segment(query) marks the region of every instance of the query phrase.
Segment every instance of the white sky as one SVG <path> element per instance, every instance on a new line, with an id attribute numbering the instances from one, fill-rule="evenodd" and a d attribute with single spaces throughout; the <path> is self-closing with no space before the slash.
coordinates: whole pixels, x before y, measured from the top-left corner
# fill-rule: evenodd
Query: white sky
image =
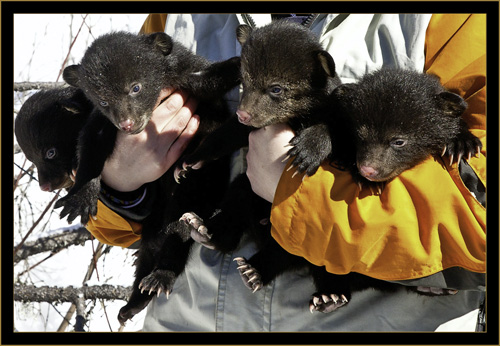
<path id="1" fill-rule="evenodd" d="M 94 38 L 104 33 L 114 30 L 124 30 L 134 32 L 138 32 L 148 14 L 114 14 L 110 15 L 92 14 L 88 15 L 83 26 L 81 26 L 84 14 L 14 14 L 14 82 L 28 81 L 56 81 L 60 69 L 69 49 L 70 44 L 80 28 L 82 28 L 72 50 L 73 59 L 69 64 L 78 63 L 86 48 Z"/>

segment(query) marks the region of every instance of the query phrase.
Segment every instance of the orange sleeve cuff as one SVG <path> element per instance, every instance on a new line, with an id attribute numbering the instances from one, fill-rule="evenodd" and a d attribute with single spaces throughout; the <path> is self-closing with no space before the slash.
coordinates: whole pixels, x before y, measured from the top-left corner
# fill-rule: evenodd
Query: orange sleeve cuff
<path id="1" fill-rule="evenodd" d="M 102 243 L 126 248 L 141 239 L 142 225 L 136 222 L 124 219 L 106 206 L 100 201 L 98 201 L 98 211 L 95 219 L 91 218 L 86 226 L 85 226 L 94 237 Z"/>

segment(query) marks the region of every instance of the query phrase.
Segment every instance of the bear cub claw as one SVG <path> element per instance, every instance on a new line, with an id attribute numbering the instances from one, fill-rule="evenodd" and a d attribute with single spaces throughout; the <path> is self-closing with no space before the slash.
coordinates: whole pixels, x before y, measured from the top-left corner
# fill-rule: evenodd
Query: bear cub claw
<path id="1" fill-rule="evenodd" d="M 321 164 L 330 154 L 332 150 L 332 146 L 327 126 L 322 124 L 318 124 L 302 130 L 298 135 L 291 139 L 289 144 L 292 148 L 287 153 L 287 157 L 282 161 L 287 161 L 289 157 L 294 157 L 291 167 L 296 167 L 297 171 L 293 174 L 295 175 L 297 172 L 301 174 L 305 172 L 307 176 L 311 176 L 315 174 Z"/>
<path id="2" fill-rule="evenodd" d="M 348 299 L 342 294 L 340 296 L 336 294 L 325 294 L 317 292 L 313 294 L 309 304 L 309 309 L 311 313 L 317 311 L 325 313 L 329 313 L 343 306 L 348 303 Z"/>
<path id="3" fill-rule="evenodd" d="M 176 167 L 174 171 L 174 177 L 175 181 L 179 184 L 181 183 L 181 179 L 185 178 L 192 169 L 196 170 L 202 167 L 203 164 L 200 160 L 200 162 L 189 164 L 185 162 L 182 165 L 182 167 Z"/>
<path id="4" fill-rule="evenodd" d="M 193 212 L 189 212 L 183 214 L 179 220 L 186 223 L 191 229 L 190 235 L 193 240 L 210 249 L 214 249 L 215 247 L 211 241 L 212 235 L 208 233 L 208 229 L 204 224 L 203 219 Z"/>
<path id="5" fill-rule="evenodd" d="M 446 153 L 449 157 L 449 165 L 451 166 L 455 162 L 459 163 L 463 157 L 468 163 L 472 157 L 480 157 L 480 153 L 482 148 L 481 140 L 467 131 L 459 136 L 456 140 L 451 142 L 444 146 L 441 156 L 444 156 Z"/>
<path id="6" fill-rule="evenodd" d="M 242 257 L 237 257 L 232 260 L 237 261 L 238 267 L 239 272 L 245 286 L 250 289 L 253 293 L 261 289 L 263 286 L 260 273 L 252 266 L 248 264 L 246 259 Z"/>
<path id="7" fill-rule="evenodd" d="M 156 292 L 157 296 L 164 292 L 168 299 L 171 292 L 173 288 L 173 284 L 175 281 L 175 274 L 169 270 L 165 270 L 157 269 L 142 279 L 139 285 L 139 288 L 143 294 L 146 290 L 150 296 L 152 292 Z"/>

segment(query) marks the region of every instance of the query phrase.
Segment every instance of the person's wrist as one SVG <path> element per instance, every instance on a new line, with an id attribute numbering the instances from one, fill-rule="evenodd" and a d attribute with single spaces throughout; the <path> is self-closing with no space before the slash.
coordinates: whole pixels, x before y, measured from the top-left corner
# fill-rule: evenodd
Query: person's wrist
<path id="1" fill-rule="evenodd" d="M 134 191 L 140 188 L 145 182 L 141 182 L 129 175 L 124 176 L 119 172 L 115 172 L 112 170 L 104 168 L 101 174 L 101 181 L 109 187 L 116 191 L 123 192 L 129 192 Z"/>
<path id="2" fill-rule="evenodd" d="M 251 184 L 253 191 L 262 198 L 272 203 L 274 198 L 277 187 L 284 169 L 287 163 L 284 159 L 287 157 L 288 148 L 287 146 L 290 140 L 294 135 L 293 131 L 286 125 L 279 124 L 252 131 L 249 136 L 249 150 L 247 156 L 248 167 L 246 172 Z"/>

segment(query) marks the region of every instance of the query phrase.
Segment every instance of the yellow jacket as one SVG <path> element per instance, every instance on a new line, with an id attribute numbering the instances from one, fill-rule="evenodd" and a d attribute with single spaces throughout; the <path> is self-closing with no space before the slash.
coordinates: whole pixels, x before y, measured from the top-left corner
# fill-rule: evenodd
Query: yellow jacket
<path id="1" fill-rule="evenodd" d="M 370 196 L 367 191 L 360 192 L 349 174 L 335 169 L 325 163 L 315 175 L 304 180 L 291 177 L 293 171 L 283 173 L 276 193 L 271 216 L 273 237 L 289 252 L 304 257 L 316 265 L 325 265 L 328 271 L 339 274 L 354 271 L 380 279 L 395 280 L 411 279 L 429 275 L 450 267 L 458 266 L 477 272 L 485 272 L 486 210 L 472 196 L 461 180 L 456 165 L 450 168 L 431 158 L 422 164 L 402 174 L 387 185 L 381 196 Z M 470 164 L 486 186 L 485 74 L 486 68 L 486 15 L 465 15 L 433 15 L 427 31 L 425 71 L 439 75 L 444 86 L 465 98 L 469 105 L 465 118 L 472 130 L 483 142 L 482 157 L 472 159 Z M 102 243 L 127 247 L 140 239 L 140 224 L 122 218 L 99 202 L 97 220 L 91 220 L 86 227 Z M 167 15 L 150 15 L 142 28 L 143 32 L 163 31 Z"/>

